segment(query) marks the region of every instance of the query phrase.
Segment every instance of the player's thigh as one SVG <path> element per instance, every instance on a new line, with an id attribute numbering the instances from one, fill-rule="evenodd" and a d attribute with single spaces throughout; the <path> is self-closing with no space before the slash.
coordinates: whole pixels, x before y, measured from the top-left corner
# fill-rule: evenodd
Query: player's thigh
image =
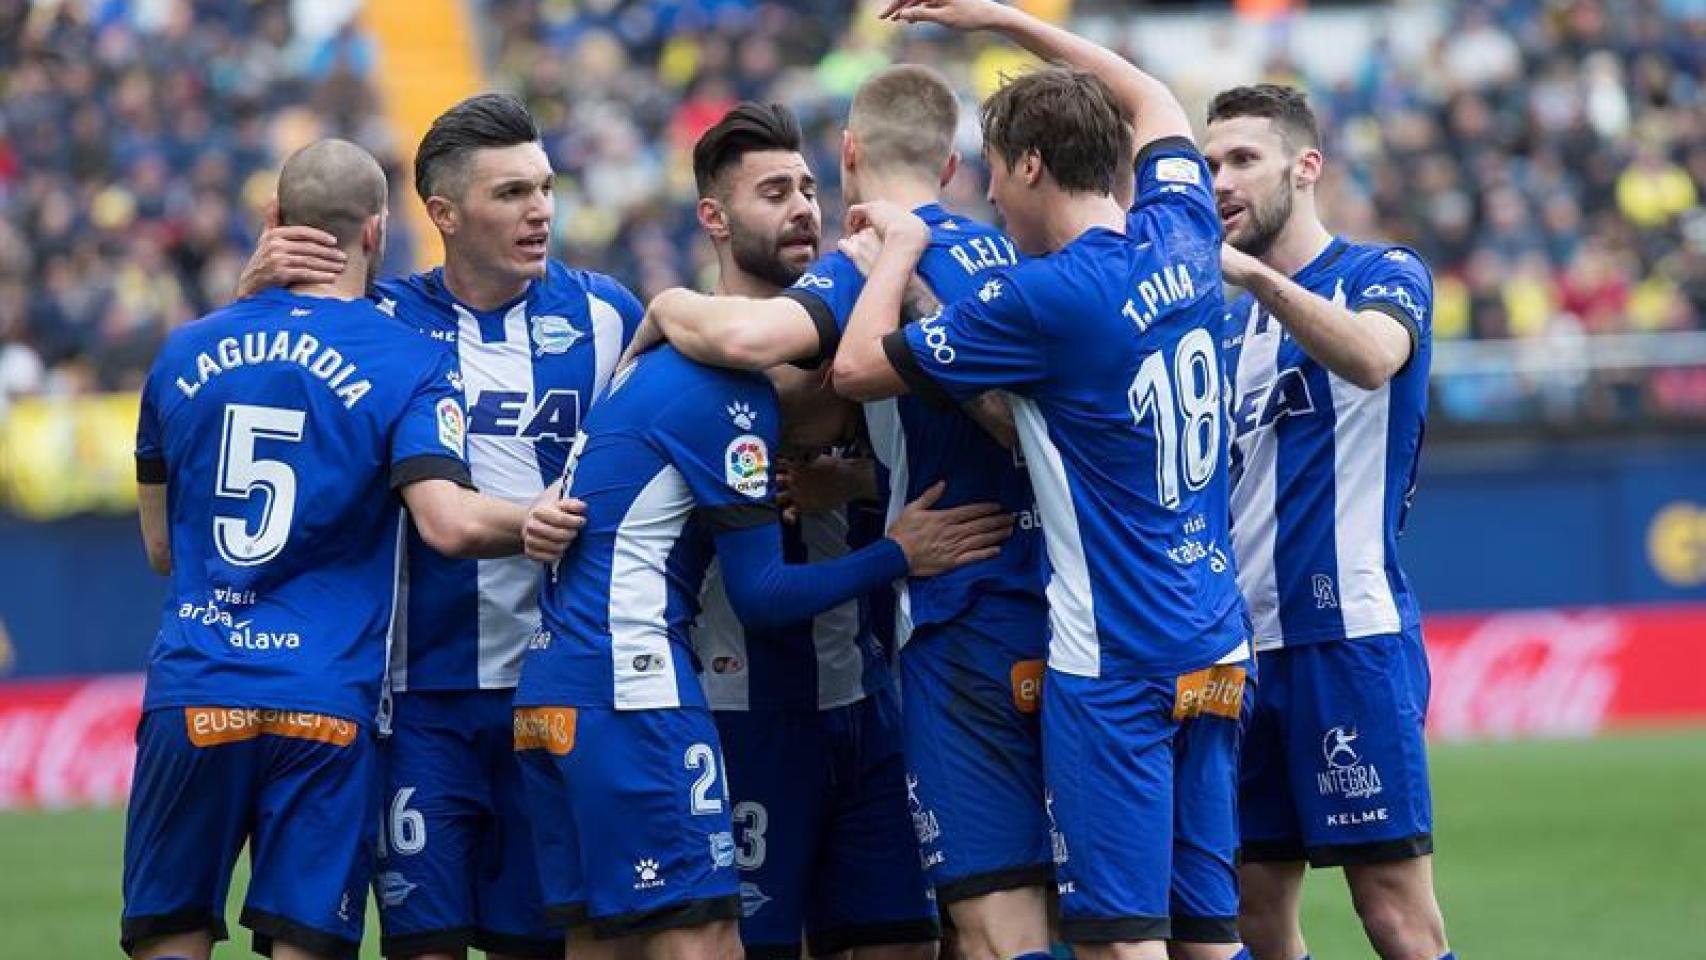
<path id="1" fill-rule="evenodd" d="M 567 772 L 585 879 L 587 914 L 599 937 L 607 939 L 695 928 L 740 918 L 740 904 L 734 842 L 719 738 L 709 711 L 701 707 L 626 711 L 582 707 L 576 741 L 568 756 Z"/>
<path id="2" fill-rule="evenodd" d="M 714 714 L 727 770 L 742 910 L 739 934 L 750 960 L 790 960 L 800 955 L 807 900 L 814 880 L 812 872 L 820 841 L 828 784 L 821 720 L 817 712 L 719 711 Z"/>
<path id="3" fill-rule="evenodd" d="M 1287 745 L 1294 796 L 1299 810 L 1305 851 L 1312 865 L 1329 866 L 1402 860 L 1432 852 L 1432 810 L 1423 730 L 1428 694 L 1426 659 L 1418 634 L 1358 638 L 1300 648 L 1295 654 Z"/>
<path id="4" fill-rule="evenodd" d="M 565 929 L 546 920 L 537 856 L 541 847 L 534 834 L 526 800 L 526 786 L 514 742 L 510 690 L 481 692 L 486 702 L 477 747 L 484 775 L 490 786 L 490 816 L 484 820 L 483 838 L 475 880 L 476 926 L 474 945 L 492 957 L 551 958 L 562 956 Z"/>
<path id="5" fill-rule="evenodd" d="M 1237 944 L 1239 891 L 1235 866 L 1239 840 L 1238 797 L 1238 765 L 1242 725 L 1247 718 L 1253 690 L 1248 662 L 1215 666 L 1178 678 L 1173 715 L 1180 725 L 1173 738 L 1175 807 L 1171 913 L 1173 943 L 1200 944 L 1204 949 L 1180 948 L 1197 957 L 1215 957 L 1226 952 L 1212 945 Z"/>
<path id="6" fill-rule="evenodd" d="M 1238 775 L 1238 801 L 1241 861 L 1250 863 L 1303 861 L 1304 855 L 1299 814 L 1293 796 L 1292 762 L 1289 747 L 1289 712 L 1292 695 L 1292 650 L 1284 648 L 1258 653 L 1254 692 L 1242 739 Z"/>
<path id="7" fill-rule="evenodd" d="M 328 956 L 351 955 L 363 936 L 367 888 L 372 881 L 382 781 L 376 739 L 373 732 L 349 720 L 281 712 L 271 733 L 260 738 L 266 768 L 257 798 L 258 816 L 251 843 L 253 871 L 241 919 L 263 941 L 272 940 Z"/>
<path id="8" fill-rule="evenodd" d="M 475 873 L 490 817 L 490 785 L 478 751 L 478 731 L 483 720 L 477 701 L 447 693 L 405 692 L 394 696 L 391 734 L 380 744 L 384 780 L 376 886 L 384 955 L 403 959 L 439 951 L 453 954 L 469 946 L 476 924 Z M 505 708 L 499 717 L 509 733 L 509 711 Z"/>
<path id="9" fill-rule="evenodd" d="M 902 944 L 933 944 L 941 933 L 921 862 L 908 806 L 898 702 L 892 690 L 882 688 L 855 704 L 819 713 L 825 726 L 825 749 L 835 772 L 821 854 L 812 877 L 812 899 L 807 918 L 807 939 L 814 957 L 850 949 Z"/>
<path id="10" fill-rule="evenodd" d="M 153 947 L 195 933 L 221 941 L 227 937 L 224 910 L 233 865 L 244 843 L 252 813 L 253 791 L 259 765 L 253 739 L 213 743 L 210 734 L 228 735 L 233 725 L 232 713 L 224 708 L 166 708 L 145 713 L 138 724 L 135 772 L 128 802 L 124 845 L 122 938 L 127 949 L 138 944 Z M 203 732 L 191 741 L 199 717 Z"/>
<path id="11" fill-rule="evenodd" d="M 1168 682 L 1078 677 L 1049 670 L 1043 695 L 1044 745 L 1049 804 L 1055 830 L 1055 862 L 1063 938 L 1101 953 L 1103 946 L 1165 940 L 1171 934 L 1169 922 L 1174 823 L 1173 688 Z"/>
<path id="12" fill-rule="evenodd" d="M 1047 816 L 1043 803 L 1042 739 L 1038 697 L 1043 667 L 1038 637 L 1012 635 L 993 636 L 948 625 L 918 630 L 900 656 L 900 668 L 905 701 L 902 720 L 909 808 L 925 867 L 943 905 L 997 890 L 1048 884 L 1053 880 Z"/>

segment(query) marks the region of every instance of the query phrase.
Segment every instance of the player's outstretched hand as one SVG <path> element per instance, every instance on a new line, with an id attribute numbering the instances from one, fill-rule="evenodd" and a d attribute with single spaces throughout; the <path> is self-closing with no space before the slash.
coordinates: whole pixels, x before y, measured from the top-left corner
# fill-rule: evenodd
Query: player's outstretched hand
<path id="1" fill-rule="evenodd" d="M 561 497 L 561 484 L 553 483 L 546 488 L 534 502 L 525 520 L 522 531 L 524 551 L 528 559 L 551 564 L 561 558 L 585 524 L 585 504 L 577 499 Z"/>
<path id="2" fill-rule="evenodd" d="M 629 345 L 617 363 L 617 370 L 637 356 L 664 343 L 667 338 L 665 322 L 669 307 L 670 298 L 688 292 L 681 288 L 670 288 L 655 295 L 648 304 L 646 312 Z"/>
<path id="3" fill-rule="evenodd" d="M 1003 12 L 1002 5 L 991 0 L 891 0 L 879 15 L 883 19 L 906 23 L 932 23 L 958 30 L 970 31 L 994 28 Z"/>
<path id="4" fill-rule="evenodd" d="M 869 228 L 885 245 L 904 239 L 922 246 L 928 242 L 929 230 L 922 220 L 903 206 L 889 201 L 874 201 L 848 208 L 846 224 L 848 233 L 854 235 Z"/>
<path id="5" fill-rule="evenodd" d="M 335 236 L 308 226 L 280 226 L 277 221 L 276 200 L 266 211 L 267 227 L 260 236 L 257 247 L 240 275 L 237 292 L 237 298 L 247 297 L 264 289 L 307 283 L 328 283 L 336 280 L 345 268 L 347 256 L 338 246 Z"/>
<path id="6" fill-rule="evenodd" d="M 939 510 L 929 509 L 942 495 L 946 484 L 938 482 L 905 507 L 888 530 L 888 536 L 899 544 L 907 558 L 911 576 L 929 576 L 995 556 L 1012 531 L 1014 519 L 996 503 L 977 503 Z"/>
<path id="7" fill-rule="evenodd" d="M 1234 286 L 1247 287 L 1251 279 L 1262 267 L 1261 262 L 1254 257 L 1237 249 L 1230 244 L 1223 242 L 1221 249 L 1221 267 L 1225 282 Z"/>
<path id="8" fill-rule="evenodd" d="M 864 276 L 869 276 L 882 249 L 882 241 L 872 229 L 863 229 L 843 237 L 837 244 L 838 249 L 851 260 Z"/>
<path id="9" fill-rule="evenodd" d="M 777 472 L 777 502 L 787 523 L 797 523 L 802 516 L 827 513 L 857 498 L 861 491 L 860 472 L 870 470 L 869 459 L 825 454 L 805 460 L 783 461 Z"/>

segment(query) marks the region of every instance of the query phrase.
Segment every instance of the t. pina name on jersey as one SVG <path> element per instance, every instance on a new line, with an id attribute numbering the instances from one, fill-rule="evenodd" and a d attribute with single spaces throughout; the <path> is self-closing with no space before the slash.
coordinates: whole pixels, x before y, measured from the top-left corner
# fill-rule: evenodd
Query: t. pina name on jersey
<path id="1" fill-rule="evenodd" d="M 368 379 L 357 379 L 357 368 L 332 347 L 323 345 L 314 335 L 285 330 L 272 332 L 258 331 L 221 339 L 213 349 L 196 354 L 194 378 L 177 377 L 176 385 L 186 398 L 192 399 L 215 376 L 241 367 L 269 363 L 292 363 L 302 366 L 332 390 L 348 409 L 352 409 L 373 387 Z"/>
<path id="2" fill-rule="evenodd" d="M 1167 264 L 1160 270 L 1142 279 L 1138 285 L 1137 298 L 1126 300 L 1121 313 L 1142 331 L 1146 331 L 1154 321 L 1159 311 L 1174 304 L 1195 299 L 1196 293 L 1189 270 L 1182 264 Z M 1142 309 L 1138 304 L 1137 299 L 1142 300 Z"/>

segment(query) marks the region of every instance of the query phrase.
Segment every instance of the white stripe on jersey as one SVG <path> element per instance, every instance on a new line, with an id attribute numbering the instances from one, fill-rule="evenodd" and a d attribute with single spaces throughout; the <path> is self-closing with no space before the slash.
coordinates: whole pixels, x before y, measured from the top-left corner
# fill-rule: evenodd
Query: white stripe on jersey
<path id="1" fill-rule="evenodd" d="M 700 614 L 692 628 L 692 643 L 701 667 L 700 679 L 710 709 L 717 711 L 747 711 L 751 705 L 750 673 L 751 667 L 743 626 L 733 612 L 724 589 L 720 559 L 713 558 L 707 567 L 700 594 Z M 733 658 L 735 663 L 729 664 L 726 658 Z"/>
<path id="2" fill-rule="evenodd" d="M 1384 530 L 1390 409 L 1390 382 L 1370 393 L 1329 373 L 1336 425 L 1334 440 L 1334 529 L 1338 599 L 1347 639 L 1396 632 L 1403 628 L 1387 572 Z"/>
<path id="3" fill-rule="evenodd" d="M 1040 512 L 1047 551 L 1053 570 L 1046 592 L 1050 610 L 1051 633 L 1048 666 L 1065 673 L 1093 678 L 1100 676 L 1100 651 L 1084 546 L 1069 482 L 1060 452 L 1051 439 L 1043 415 L 1033 400 L 1010 395 L 1008 399 L 1014 414 L 1019 437 Z"/>
<path id="4" fill-rule="evenodd" d="M 586 399 L 587 404 L 598 402 L 612 374 L 623 348 L 624 325 L 620 314 L 614 306 L 593 295 L 588 291 L 587 300 L 593 328 L 595 356 L 595 374 L 591 392 Z"/>
<path id="5" fill-rule="evenodd" d="M 860 632 L 860 614 L 858 600 L 853 599 L 815 617 L 812 623 L 814 651 L 817 662 L 817 701 L 820 709 L 830 709 L 856 703 L 864 699 L 864 660 L 859 646 Z M 801 530 L 809 562 L 816 563 L 841 557 L 848 553 L 848 522 L 844 507 L 826 514 L 802 518 Z"/>
<path id="6" fill-rule="evenodd" d="M 695 504 L 683 476 L 672 466 L 664 466 L 636 496 L 618 527 L 612 552 L 607 618 L 610 632 L 615 709 L 624 710 L 680 707 L 675 663 L 665 625 L 668 597 L 666 565 Z"/>
<path id="7" fill-rule="evenodd" d="M 478 625 L 477 679 L 481 690 L 515 687 L 527 639 L 540 627 L 538 567 L 524 556 L 476 561 Z M 503 342 L 484 342 L 478 318 L 458 304 L 458 352 L 465 393 L 471 399 L 488 390 L 516 391 L 536 399 L 526 301 L 520 302 L 505 314 Z M 466 443 L 473 484 L 483 493 L 528 505 L 543 488 L 533 442 L 522 437 L 469 434 Z"/>
<path id="8" fill-rule="evenodd" d="M 864 412 L 873 451 L 889 473 L 889 497 L 885 515 L 885 529 L 894 522 L 906 505 L 906 496 L 910 481 L 910 467 L 907 455 L 904 427 L 900 418 L 897 399 L 891 398 L 863 404 Z M 903 577 L 895 581 L 893 588 L 897 598 L 894 629 L 894 649 L 898 653 L 909 641 L 915 625 L 912 618 L 908 577 Z"/>
<path id="9" fill-rule="evenodd" d="M 1258 651 L 1283 645 L 1275 556 L 1278 521 L 1276 498 L 1276 474 L 1279 443 L 1277 429 L 1259 426 L 1234 440 L 1243 457 L 1242 476 L 1231 492 L 1232 540 L 1238 567 L 1238 581 L 1253 623 Z M 1260 335 L 1256 332 L 1264 311 L 1254 299 L 1243 332 L 1244 338 L 1235 377 L 1234 400 L 1256 393 L 1263 396 L 1274 387 L 1278 352 L 1283 338 L 1283 327 L 1274 319 Z"/>

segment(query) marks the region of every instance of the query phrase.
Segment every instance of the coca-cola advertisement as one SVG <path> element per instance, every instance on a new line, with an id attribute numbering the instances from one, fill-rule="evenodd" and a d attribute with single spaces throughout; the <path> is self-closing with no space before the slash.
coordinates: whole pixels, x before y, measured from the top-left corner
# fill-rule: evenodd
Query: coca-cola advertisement
<path id="1" fill-rule="evenodd" d="M 1706 722 L 1706 605 L 1515 611 L 1429 618 L 1425 630 L 1433 681 L 1429 724 L 1432 735 L 1442 739 L 1586 736 L 1614 727 Z M 143 682 L 139 674 L 78 679 L 0 683 L 0 808 L 103 806 L 122 802 L 129 788 Z"/>

